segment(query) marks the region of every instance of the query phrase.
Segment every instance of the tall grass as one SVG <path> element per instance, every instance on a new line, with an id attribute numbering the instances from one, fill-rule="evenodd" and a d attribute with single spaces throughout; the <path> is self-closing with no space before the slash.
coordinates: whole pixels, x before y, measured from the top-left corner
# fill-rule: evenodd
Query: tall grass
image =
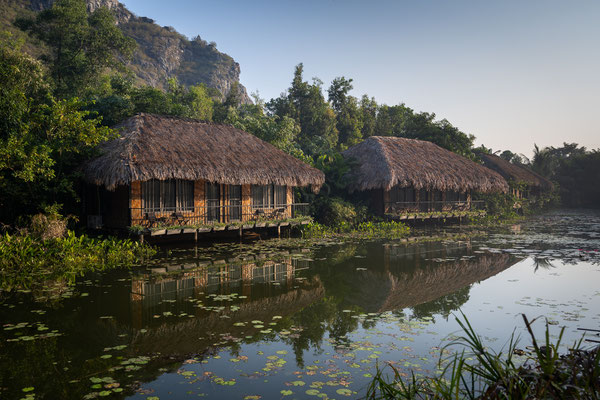
<path id="1" fill-rule="evenodd" d="M 533 351 L 526 355 L 525 361 L 515 361 L 514 354 L 518 352 L 519 338 L 512 334 L 506 349 L 499 352 L 495 352 L 487 348 L 466 317 L 456 319 L 463 333 L 444 347 L 441 354 L 453 349 L 452 355 L 439 358 L 441 371 L 437 376 L 416 379 L 413 373 L 409 379 L 404 379 L 399 370 L 392 366 L 393 377 L 385 375 L 383 370 L 378 369 L 367 391 L 367 398 L 372 399 L 559 399 L 600 399 L 600 352 L 598 347 L 586 350 L 582 348 L 582 340 L 574 344 L 567 354 L 559 355 L 559 349 L 565 328 L 561 329 L 558 338 L 554 343 L 551 339 L 549 326 L 547 321 L 545 327 L 544 344 L 540 345 L 532 330 L 530 321 L 523 314 L 523 319 L 532 342 Z"/>
<path id="2" fill-rule="evenodd" d="M 72 283 L 77 277 L 87 272 L 101 270 L 123 266 L 130 266 L 140 261 L 142 257 L 151 255 L 155 252 L 151 247 L 130 240 L 104 239 L 93 239 L 84 235 L 78 236 L 70 230 L 65 237 L 60 238 L 44 239 L 28 234 L 0 235 L 0 286 L 1 290 L 27 289 L 45 282 L 60 280 Z"/>

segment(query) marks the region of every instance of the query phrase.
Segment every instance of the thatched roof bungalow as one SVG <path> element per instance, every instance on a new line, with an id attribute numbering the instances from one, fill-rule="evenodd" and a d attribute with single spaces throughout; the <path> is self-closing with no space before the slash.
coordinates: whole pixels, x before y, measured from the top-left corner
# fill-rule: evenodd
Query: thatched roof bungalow
<path id="1" fill-rule="evenodd" d="M 552 182 L 528 168 L 524 166 L 517 165 L 509 162 L 494 154 L 485 154 L 483 153 L 479 155 L 485 166 L 497 172 L 505 178 L 508 182 L 514 195 L 520 198 L 526 198 L 531 194 L 535 195 L 544 192 L 552 190 L 553 186 Z"/>
<path id="2" fill-rule="evenodd" d="M 343 152 L 344 157 L 354 163 L 350 173 L 348 189 L 351 193 L 355 191 L 369 192 L 373 208 L 381 214 L 393 213 L 399 210 L 430 211 L 446 207 L 468 207 L 470 203 L 470 195 L 472 191 L 487 193 L 494 192 L 505 192 L 509 189 L 506 180 L 497 173 L 464 157 L 440 147 L 433 143 L 419 140 L 394 137 L 381 137 L 373 136 Z"/>
<path id="3" fill-rule="evenodd" d="M 101 146 L 102 154 L 85 165 L 83 169 L 85 180 L 96 187 L 86 197 L 86 214 L 103 216 L 102 225 L 118 227 L 160 222 L 182 225 L 215 222 L 241 221 L 253 218 L 258 213 L 266 213 L 278 218 L 291 216 L 293 199 L 292 188 L 310 186 L 317 192 L 324 181 L 324 174 L 253 135 L 231 126 L 175 117 L 146 114 L 139 114 L 116 126 L 121 136 Z"/>

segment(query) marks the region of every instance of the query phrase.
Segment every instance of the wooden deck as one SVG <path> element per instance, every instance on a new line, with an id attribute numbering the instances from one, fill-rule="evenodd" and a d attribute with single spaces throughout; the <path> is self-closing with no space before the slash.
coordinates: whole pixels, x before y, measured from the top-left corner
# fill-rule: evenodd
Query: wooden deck
<path id="1" fill-rule="evenodd" d="M 304 221 L 292 222 L 287 221 L 257 222 L 247 222 L 242 224 L 236 223 L 225 225 L 216 225 L 212 227 L 188 228 L 184 227 L 164 228 L 154 229 L 146 228 L 138 234 L 141 241 L 146 237 L 157 238 L 178 235 L 193 235 L 197 240 L 199 235 L 220 232 L 236 232 L 241 236 L 244 231 L 252 231 L 259 228 L 276 228 L 280 234 L 281 228 L 310 224 L 309 220 Z"/>
<path id="2" fill-rule="evenodd" d="M 487 215 L 483 209 L 474 213 L 472 211 L 468 214 L 457 212 L 443 212 L 421 213 L 411 213 L 389 214 L 385 214 L 386 218 L 396 221 L 422 221 L 433 220 L 460 219 L 472 217 L 479 217 Z"/>

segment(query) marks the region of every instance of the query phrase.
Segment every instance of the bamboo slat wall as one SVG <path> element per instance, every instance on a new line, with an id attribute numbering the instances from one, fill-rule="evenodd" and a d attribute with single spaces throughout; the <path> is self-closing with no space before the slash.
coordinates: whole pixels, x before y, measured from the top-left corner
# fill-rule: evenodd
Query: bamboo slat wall
<path id="1" fill-rule="evenodd" d="M 131 219 L 133 225 L 146 218 L 143 209 L 141 181 L 135 181 L 131 183 L 130 194 Z M 196 180 L 194 183 L 194 211 L 183 211 L 182 214 L 187 217 L 198 217 L 203 216 L 206 212 L 206 180 Z M 241 186 L 241 221 L 245 222 L 253 219 L 252 210 L 252 193 L 250 184 L 245 184 Z M 220 187 L 220 215 L 219 220 L 213 222 L 232 222 L 230 216 L 229 185 L 222 184 Z M 262 208 L 267 212 L 283 206 L 285 209 L 281 216 L 282 219 L 292 217 L 292 205 L 294 201 L 293 187 L 286 186 L 286 205 L 277 205 L 271 208 Z M 172 211 L 161 213 L 155 213 L 157 218 L 164 217 L 169 217 Z"/>

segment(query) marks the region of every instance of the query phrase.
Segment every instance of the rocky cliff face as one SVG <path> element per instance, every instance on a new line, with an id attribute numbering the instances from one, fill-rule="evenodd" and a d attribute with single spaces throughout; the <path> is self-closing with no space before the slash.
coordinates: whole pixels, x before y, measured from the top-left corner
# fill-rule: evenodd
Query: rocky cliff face
<path id="1" fill-rule="evenodd" d="M 86 0 L 89 12 L 104 6 L 113 11 L 116 17 L 117 23 L 126 35 L 134 39 L 138 44 L 130 66 L 140 81 L 153 86 L 164 88 L 168 78 L 175 77 L 182 83 L 186 85 L 192 85 L 202 83 L 209 87 L 216 88 L 225 96 L 229 93 L 234 83 L 239 82 L 240 66 L 232 57 L 217 50 L 215 43 L 208 43 L 199 37 L 190 40 L 177 32 L 171 27 L 162 27 L 156 24 L 149 18 L 136 16 L 117 0 Z M 55 0 L 31 0 L 31 9 L 39 11 L 49 8 Z M 251 101 L 244 87 L 239 85 L 242 101 L 247 104 Z"/>
<path id="2" fill-rule="evenodd" d="M 92 12 L 100 7 L 106 7 L 113 11 L 117 18 L 117 22 L 120 23 L 127 21 L 134 15 L 116 0 L 86 0 L 87 4 L 88 11 Z M 30 0 L 30 8 L 35 11 L 41 11 L 51 7 L 55 0 Z"/>

